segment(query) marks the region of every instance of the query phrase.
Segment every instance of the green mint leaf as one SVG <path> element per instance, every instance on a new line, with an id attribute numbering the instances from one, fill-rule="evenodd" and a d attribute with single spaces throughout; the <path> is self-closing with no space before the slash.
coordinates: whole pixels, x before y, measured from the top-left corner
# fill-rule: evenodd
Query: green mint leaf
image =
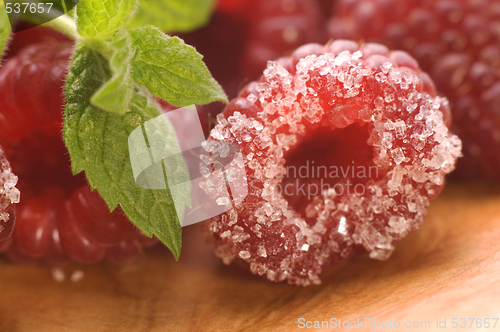
<path id="1" fill-rule="evenodd" d="M 130 44 L 128 36 L 126 33 L 122 33 L 110 46 L 116 50 L 110 61 L 111 70 L 113 74 L 112 78 L 103 85 L 94 95 L 91 100 L 92 104 L 104 110 L 120 114 L 124 114 L 129 108 L 132 90 L 131 65 L 132 53 L 130 49 Z"/>
<path id="2" fill-rule="evenodd" d="M 11 27 L 9 21 L 9 19 L 6 12 L 5 7 L 3 0 L 0 0 L 0 60 L 6 45 L 11 33 Z"/>
<path id="3" fill-rule="evenodd" d="M 129 219 L 148 236 L 156 235 L 172 252 L 177 259 L 180 255 L 181 241 L 181 228 L 170 190 L 141 189 L 134 181 L 128 146 L 128 138 L 131 132 L 145 122 L 158 116 L 160 112 L 158 106 L 142 87 L 135 85 L 132 89 L 129 111 L 121 115 L 116 113 L 102 111 L 91 104 L 90 99 L 98 89 L 110 79 L 111 71 L 107 60 L 98 53 L 81 42 L 76 48 L 65 85 L 65 106 L 63 136 L 70 155 L 73 174 L 84 171 L 92 188 L 97 189 L 112 211 L 119 204 Z M 171 143 L 179 148 L 175 136 Z"/>
<path id="4" fill-rule="evenodd" d="M 76 22 L 78 34 L 85 38 L 104 38 L 111 37 L 117 30 L 126 25 L 132 14 L 135 8 L 135 0 L 81 0 L 76 7 Z"/>
<path id="5" fill-rule="evenodd" d="M 158 29 L 153 27 L 146 27 L 129 30 L 132 43 L 136 49 L 135 56 L 132 63 L 134 78 L 137 83 L 145 85 L 153 95 L 164 99 L 174 105 L 182 107 L 192 104 L 205 104 L 215 101 L 221 101 L 228 102 L 225 94 L 220 86 L 212 77 L 202 60 L 202 56 L 192 47 L 185 44 L 180 38 L 167 36 Z"/>
<path id="6" fill-rule="evenodd" d="M 207 24 L 214 8 L 214 0 L 139 0 L 139 6 L 133 18 L 129 23 L 129 27 L 134 28 L 153 25 L 166 32 L 189 32 Z"/>

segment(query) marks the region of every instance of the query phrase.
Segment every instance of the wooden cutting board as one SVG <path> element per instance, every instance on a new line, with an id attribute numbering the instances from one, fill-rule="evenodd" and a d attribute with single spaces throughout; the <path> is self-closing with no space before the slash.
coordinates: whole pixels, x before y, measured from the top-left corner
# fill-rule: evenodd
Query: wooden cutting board
<path id="1" fill-rule="evenodd" d="M 4 260 L 0 261 L 0 331 L 211 331 L 273 331 L 316 330 L 300 328 L 306 324 L 314 327 L 314 321 L 328 321 L 332 331 L 338 331 L 331 323 L 370 318 L 384 324 L 402 324 L 431 324 L 429 331 L 437 330 L 436 323 L 445 319 L 447 330 L 460 331 L 474 330 L 489 331 L 500 330 L 500 321 L 493 330 L 494 318 L 500 318 L 500 185 L 465 185 L 449 184 L 441 196 L 431 204 L 429 215 L 419 230 L 411 234 L 399 244 L 392 258 L 385 262 L 375 261 L 363 256 L 346 263 L 332 267 L 322 274 L 323 285 L 304 288 L 268 282 L 234 266 L 225 266 L 213 256 L 211 247 L 207 245 L 198 225 L 185 228 L 183 249 L 180 261 L 176 262 L 164 248 L 154 248 L 133 262 L 122 266 L 105 263 L 93 266 L 72 265 L 59 271 L 47 266 L 17 265 Z M 452 328 L 453 318 L 489 318 L 490 328 L 478 328 L 477 321 L 467 320 L 466 328 Z M 60 276 L 64 273 L 65 281 L 56 281 L 52 275 Z M 373 324 L 368 324 L 363 331 L 373 330 Z M 378 331 L 389 330 L 381 326 Z M 454 320 L 463 326 L 463 321 Z"/>

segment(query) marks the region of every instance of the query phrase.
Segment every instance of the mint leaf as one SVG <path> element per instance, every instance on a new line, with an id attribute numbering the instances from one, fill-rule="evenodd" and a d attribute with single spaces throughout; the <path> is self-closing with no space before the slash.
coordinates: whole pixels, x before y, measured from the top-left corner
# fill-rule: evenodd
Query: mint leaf
<path id="1" fill-rule="evenodd" d="M 128 26 L 134 28 L 153 25 L 166 32 L 189 32 L 198 28 L 206 24 L 211 16 L 214 6 L 214 0 L 139 0 L 139 5 L 137 11 Z"/>
<path id="2" fill-rule="evenodd" d="M 76 48 L 66 82 L 65 89 L 66 107 L 65 105 L 63 136 L 71 158 L 72 170 L 75 175 L 84 170 L 92 189 L 97 189 L 112 211 L 119 204 L 129 219 L 148 236 L 156 235 L 172 252 L 177 259 L 180 255 L 181 241 L 181 228 L 170 190 L 141 189 L 134 181 L 127 142 L 130 133 L 145 122 L 161 114 L 158 106 L 142 87 L 136 86 L 132 88 L 129 111 L 121 115 L 116 113 L 102 111 L 91 104 L 90 99 L 98 89 L 110 79 L 111 73 L 107 60 L 98 53 L 81 43 Z M 176 140 L 172 145 L 178 145 Z"/>
<path id="3" fill-rule="evenodd" d="M 220 86 L 212 77 L 202 60 L 202 56 L 192 47 L 185 44 L 180 38 L 167 36 L 158 29 L 153 27 L 147 27 L 133 29 L 129 31 L 132 43 L 137 48 L 135 57 L 132 62 L 135 82 L 145 85 L 153 95 L 163 98 L 172 104 L 180 107 L 192 104 L 205 104 L 215 101 L 221 101 L 228 102 L 225 94 Z"/>
<path id="4" fill-rule="evenodd" d="M 92 104 L 104 110 L 120 114 L 124 114 L 128 110 L 131 97 L 132 86 L 131 69 L 131 65 L 132 53 L 129 47 L 128 35 L 126 33 L 122 33 L 118 39 L 111 43 L 111 47 L 115 49 L 115 52 L 110 61 L 110 66 L 113 73 L 112 78 L 101 87 L 94 95 L 91 100 Z"/>
<path id="5" fill-rule="evenodd" d="M 109 37 L 117 30 L 126 25 L 135 7 L 135 0 L 81 0 L 76 7 L 76 22 L 78 34 L 85 38 L 105 38 Z"/>
<path id="6" fill-rule="evenodd" d="M 9 19 L 6 12 L 5 7 L 3 0 L 0 0 L 0 59 L 11 33 L 11 27 L 9 21 Z"/>

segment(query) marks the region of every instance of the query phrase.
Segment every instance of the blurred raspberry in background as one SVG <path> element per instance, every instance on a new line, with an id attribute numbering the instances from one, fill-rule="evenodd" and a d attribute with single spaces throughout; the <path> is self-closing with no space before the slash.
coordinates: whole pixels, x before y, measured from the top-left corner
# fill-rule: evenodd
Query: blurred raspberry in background
<path id="1" fill-rule="evenodd" d="M 392 49 L 406 50 L 418 60 L 423 70 L 429 73 L 436 84 L 438 92 L 449 99 L 453 115 L 453 124 L 452 129 L 464 142 L 464 157 L 459 160 L 457 169 L 453 176 L 470 179 L 476 179 L 482 176 L 500 180 L 500 2 L 496 0 L 438 0 L 434 1 L 418 0 L 403 1 L 395 0 L 338 0 L 328 26 L 329 37 L 333 39 L 350 39 L 358 41 L 382 43 Z"/>

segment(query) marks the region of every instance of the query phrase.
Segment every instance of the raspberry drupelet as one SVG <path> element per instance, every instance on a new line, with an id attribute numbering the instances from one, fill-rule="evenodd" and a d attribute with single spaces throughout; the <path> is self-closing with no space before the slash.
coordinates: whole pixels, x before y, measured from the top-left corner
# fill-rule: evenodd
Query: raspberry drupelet
<path id="1" fill-rule="evenodd" d="M 430 200 L 436 197 L 444 186 L 445 175 L 453 170 L 456 160 L 461 154 L 461 140 L 447 129 L 451 122 L 447 100 L 436 96 L 435 87 L 428 75 L 419 70 L 417 62 L 405 52 L 392 51 L 380 44 L 359 45 L 352 41 L 338 40 L 326 46 L 311 44 L 300 47 L 290 56 L 269 63 L 259 82 L 249 83 L 218 117 L 218 125 L 213 129 L 205 146 L 212 157 L 223 153 L 225 147 L 217 142 L 231 142 L 239 145 L 244 162 L 226 170 L 226 179 L 233 181 L 242 174 L 248 185 L 248 195 L 240 198 L 238 189 L 230 193 L 232 202 L 244 201 L 225 213 L 209 220 L 206 225 L 216 240 L 216 254 L 227 264 L 234 260 L 248 264 L 252 273 L 265 276 L 270 280 L 305 286 L 320 283 L 319 273 L 332 263 L 344 261 L 358 252 L 368 252 L 372 259 L 387 260 L 394 249 L 394 243 L 419 226 L 425 217 Z M 215 199 L 226 193 L 224 182 L 213 173 L 208 173 L 202 187 Z M 300 167 L 309 168 L 308 177 L 300 174 Z M 319 166 L 324 167 L 328 172 L 321 172 Z"/>
<path id="2" fill-rule="evenodd" d="M 330 38 L 341 38 L 381 43 L 393 49 L 405 50 L 417 59 L 423 70 L 429 73 L 436 85 L 438 92 L 448 98 L 454 119 L 452 129 L 463 141 L 463 150 L 464 156 L 457 164 L 457 171 L 454 175 L 468 179 L 483 177 L 500 180 L 500 2 L 496 0 L 436 0 L 432 1 L 420 0 L 401 1 L 397 0 L 339 0 L 336 4 L 333 16 L 328 25 Z"/>

